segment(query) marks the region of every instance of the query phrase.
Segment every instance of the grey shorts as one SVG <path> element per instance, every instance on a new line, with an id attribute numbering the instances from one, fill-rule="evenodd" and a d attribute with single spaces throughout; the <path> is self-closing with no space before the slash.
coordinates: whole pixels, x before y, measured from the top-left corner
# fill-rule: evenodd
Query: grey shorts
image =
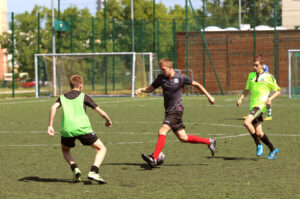
<path id="1" fill-rule="evenodd" d="M 177 131 L 185 128 L 185 126 L 182 119 L 183 115 L 183 112 L 181 111 L 171 111 L 173 112 L 169 112 L 165 113 L 165 117 L 163 123 L 164 124 L 165 124 L 171 127 L 171 128 L 174 133 L 177 132 Z"/>

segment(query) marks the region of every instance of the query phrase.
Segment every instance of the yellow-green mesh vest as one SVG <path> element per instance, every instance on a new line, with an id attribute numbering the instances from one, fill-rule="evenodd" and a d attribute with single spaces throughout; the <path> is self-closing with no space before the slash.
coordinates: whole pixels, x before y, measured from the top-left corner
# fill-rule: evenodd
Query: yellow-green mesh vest
<path id="1" fill-rule="evenodd" d="M 60 100 L 63 111 L 60 131 L 62 137 L 72 137 L 86 134 L 91 133 L 93 132 L 89 119 L 84 109 L 84 100 L 85 94 L 81 93 L 77 98 L 73 99 L 67 99 L 64 95 L 60 96 Z"/>

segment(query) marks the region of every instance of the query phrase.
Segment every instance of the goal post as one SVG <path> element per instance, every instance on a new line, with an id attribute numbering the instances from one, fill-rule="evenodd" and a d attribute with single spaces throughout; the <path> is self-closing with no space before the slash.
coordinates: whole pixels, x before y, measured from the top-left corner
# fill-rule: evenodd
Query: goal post
<path id="1" fill-rule="evenodd" d="M 288 92 L 288 97 L 291 98 L 300 98 L 300 49 L 290 49 L 292 50 L 288 50 Z"/>
<path id="2" fill-rule="evenodd" d="M 144 87 L 148 85 L 152 82 L 152 75 L 153 65 L 157 65 L 156 54 L 149 52 L 142 53 L 130 52 L 117 52 L 113 53 L 67 53 L 45 54 L 34 54 L 35 74 L 35 89 L 36 97 L 47 96 L 55 96 L 60 95 L 70 90 L 69 82 L 69 78 L 73 75 L 77 74 L 82 76 L 84 80 L 83 92 L 84 92 L 90 95 L 107 96 L 129 96 L 134 97 L 134 91 L 136 87 Z"/>

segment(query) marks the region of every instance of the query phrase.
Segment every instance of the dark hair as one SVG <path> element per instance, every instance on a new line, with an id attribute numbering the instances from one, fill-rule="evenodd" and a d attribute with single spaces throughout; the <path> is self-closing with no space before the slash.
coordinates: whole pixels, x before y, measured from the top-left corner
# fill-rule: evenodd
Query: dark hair
<path id="1" fill-rule="evenodd" d="M 81 76 L 77 75 L 73 75 L 72 77 L 71 75 L 70 82 L 71 89 L 75 88 L 79 88 L 79 86 L 83 84 L 83 78 Z"/>
<path id="2" fill-rule="evenodd" d="M 159 65 L 160 66 L 164 66 L 171 67 L 169 66 L 173 67 L 173 64 L 171 60 L 167 58 L 164 58 L 160 60 Z"/>
<path id="3" fill-rule="evenodd" d="M 259 61 L 260 64 L 263 65 L 264 65 L 264 60 L 262 55 L 260 54 L 256 56 L 255 57 L 253 60 L 254 62 Z"/>

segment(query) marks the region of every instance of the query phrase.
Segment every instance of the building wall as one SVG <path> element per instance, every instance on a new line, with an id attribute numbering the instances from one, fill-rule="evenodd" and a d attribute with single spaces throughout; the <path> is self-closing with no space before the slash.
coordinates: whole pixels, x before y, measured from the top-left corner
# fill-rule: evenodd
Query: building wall
<path id="1" fill-rule="evenodd" d="M 244 89 L 249 71 L 253 71 L 254 43 L 253 31 L 231 31 L 223 32 L 206 32 L 205 36 L 210 54 L 224 92 L 231 92 Z M 205 74 L 205 85 L 209 92 L 213 92 L 220 93 L 220 90 L 215 73 L 209 59 L 207 52 L 205 50 L 205 67 L 203 67 L 203 43 L 202 38 L 199 32 L 189 32 L 188 51 L 188 61 L 189 69 L 193 69 L 194 80 L 204 84 L 204 78 L 203 74 Z M 277 46 L 276 50 L 277 58 L 277 83 L 283 88 L 288 87 L 288 49 L 300 49 L 300 30 L 285 30 L 277 32 Z M 265 60 L 265 62 L 269 67 L 270 73 L 274 74 L 275 71 L 274 66 L 274 31 L 256 31 L 256 54 L 262 54 Z M 186 62 L 185 33 L 180 31 L 177 35 L 177 65 L 179 69 L 185 70 Z"/>
<path id="2" fill-rule="evenodd" d="M 7 31 L 7 7 L 6 0 L 0 0 L 0 35 Z M 3 80 L 4 76 L 5 75 L 3 74 L 8 72 L 7 58 L 6 53 L 6 49 L 2 49 L 0 45 L 0 80 Z"/>
<path id="3" fill-rule="evenodd" d="M 300 0 L 282 0 L 282 25 L 287 28 L 290 29 L 294 29 L 296 25 L 300 27 Z"/>

